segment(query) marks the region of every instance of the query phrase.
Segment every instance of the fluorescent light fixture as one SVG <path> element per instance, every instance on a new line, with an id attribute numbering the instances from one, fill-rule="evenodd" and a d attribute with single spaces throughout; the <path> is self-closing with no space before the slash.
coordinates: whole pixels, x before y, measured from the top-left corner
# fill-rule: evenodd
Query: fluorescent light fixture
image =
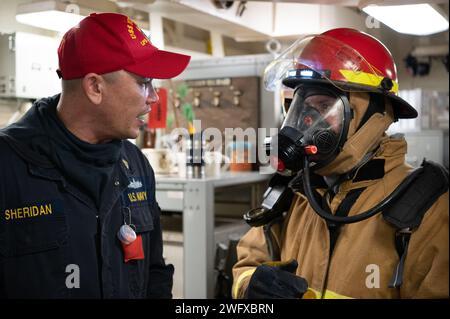
<path id="1" fill-rule="evenodd" d="M 30 25 L 36 27 L 61 32 L 65 32 L 79 23 L 88 13 L 84 14 L 81 13 L 81 8 L 75 4 L 69 4 L 56 1 L 43 1 L 39 2 L 36 2 L 20 4 L 17 9 L 16 20 L 21 23 Z"/>
<path id="2" fill-rule="evenodd" d="M 51 10 L 53 11 L 38 12 L 34 13 L 22 14 L 16 16 L 16 20 L 21 23 L 26 24 L 37 27 L 60 32 L 64 33 L 79 23 L 84 17 L 76 14 Z"/>
<path id="3" fill-rule="evenodd" d="M 109 0 L 99 0 L 93 1 L 89 8 L 83 7 L 75 3 L 68 3 L 56 0 L 52 1 L 41 1 L 19 4 L 17 9 L 16 20 L 21 23 L 30 25 L 36 27 L 64 33 L 79 23 L 85 17 L 94 12 L 117 12 L 118 6 Z M 150 33 L 148 29 L 141 29 L 148 37 Z M 143 26 L 148 26 L 148 23 L 142 22 Z"/>
<path id="4" fill-rule="evenodd" d="M 448 18 L 444 16 L 432 6 L 428 4 L 415 4 L 413 5 L 379 6 L 375 5 L 370 5 L 363 8 L 362 10 L 369 15 L 391 28 L 400 33 L 415 35 L 428 35 L 448 30 L 449 26 Z"/>

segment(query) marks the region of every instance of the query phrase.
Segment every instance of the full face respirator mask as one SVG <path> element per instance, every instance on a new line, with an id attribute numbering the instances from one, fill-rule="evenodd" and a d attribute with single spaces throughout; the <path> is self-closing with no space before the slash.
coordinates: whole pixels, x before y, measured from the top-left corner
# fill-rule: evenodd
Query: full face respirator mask
<path id="1" fill-rule="evenodd" d="M 271 152 L 275 152 L 277 168 L 279 175 L 301 177 L 304 191 L 309 203 L 317 214 L 331 224 L 345 224 L 358 222 L 370 218 L 396 201 L 415 178 L 416 174 L 412 174 L 391 193 L 379 203 L 367 211 L 351 216 L 336 216 L 323 209 L 321 204 L 317 202 L 310 180 L 310 172 L 324 167 L 336 158 L 347 139 L 349 124 L 352 118 L 352 114 L 349 101 L 346 93 L 337 89 L 302 84 L 297 87 L 285 119 L 278 135 L 273 137 L 271 143 Z"/>
<path id="2" fill-rule="evenodd" d="M 304 169 L 304 166 L 322 167 L 334 159 L 345 142 L 351 116 L 351 110 L 346 93 L 330 86 L 309 84 L 301 84 L 295 88 L 294 94 L 281 129 L 277 135 L 272 137 L 270 148 L 270 155 L 276 158 L 270 162 L 277 164 L 277 174 L 271 179 L 268 189 L 265 193 L 262 206 L 251 210 L 244 214 L 244 218 L 248 224 L 255 227 L 263 226 L 269 253 L 273 258 L 279 254 L 273 242 L 270 230 L 271 225 L 277 222 L 284 212 L 288 210 L 294 194 L 288 185 L 291 178 Z"/>
<path id="3" fill-rule="evenodd" d="M 323 167 L 334 159 L 345 142 L 351 115 L 351 111 L 347 95 L 343 92 L 337 89 L 311 85 L 300 85 L 295 90 L 293 98 L 280 131 L 277 135 L 272 138 L 271 147 L 271 152 L 276 158 L 277 172 L 283 175 L 293 175 L 302 169 L 305 157 L 313 168 Z"/>

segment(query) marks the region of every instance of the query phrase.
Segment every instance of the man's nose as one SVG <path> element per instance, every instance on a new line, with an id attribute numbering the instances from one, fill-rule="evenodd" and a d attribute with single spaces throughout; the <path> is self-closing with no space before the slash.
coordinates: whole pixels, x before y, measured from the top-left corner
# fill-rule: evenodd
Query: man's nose
<path id="1" fill-rule="evenodd" d="M 152 104 L 157 102 L 159 101 L 159 97 L 157 93 L 155 87 L 154 89 L 153 85 L 150 85 L 147 91 L 147 102 L 148 104 Z"/>

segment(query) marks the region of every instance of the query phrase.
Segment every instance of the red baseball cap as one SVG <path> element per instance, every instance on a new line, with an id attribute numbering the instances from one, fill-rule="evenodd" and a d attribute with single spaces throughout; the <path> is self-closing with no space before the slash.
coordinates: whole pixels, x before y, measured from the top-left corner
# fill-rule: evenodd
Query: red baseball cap
<path id="1" fill-rule="evenodd" d="M 115 13 L 93 13 L 84 19 L 76 26 L 65 33 L 58 49 L 59 65 L 58 75 L 65 80 L 80 78 L 91 72 L 101 74 L 117 71 L 122 69 L 144 77 L 159 79 L 166 79 L 174 77 L 181 73 L 188 65 L 191 56 L 160 50 L 152 45 L 149 39 L 130 18 L 124 15 Z"/>

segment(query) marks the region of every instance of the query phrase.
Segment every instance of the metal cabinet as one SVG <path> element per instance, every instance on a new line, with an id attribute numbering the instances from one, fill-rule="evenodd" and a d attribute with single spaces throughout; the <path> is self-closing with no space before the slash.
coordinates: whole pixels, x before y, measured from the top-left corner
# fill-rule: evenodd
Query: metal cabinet
<path id="1" fill-rule="evenodd" d="M 252 185 L 252 207 L 262 199 L 255 195 L 262 193 L 258 188 L 269 180 L 270 175 L 262 174 L 258 172 L 226 172 L 221 177 L 194 179 L 172 177 L 156 176 L 156 198 L 162 210 L 169 210 L 181 212 L 182 234 L 182 258 L 180 257 L 181 245 L 181 239 L 164 236 L 166 242 L 176 243 L 177 247 L 172 246 L 176 251 L 171 253 L 167 250 L 166 252 L 178 259 L 169 261 L 174 263 L 183 261 L 182 274 L 178 271 L 177 276 L 181 275 L 183 279 L 183 298 L 212 298 L 214 290 L 214 265 L 215 239 L 220 237 L 215 226 L 217 222 L 215 216 L 215 190 L 220 188 L 247 185 Z M 179 297 L 181 292 L 175 291 Z M 225 231 L 222 235 L 229 233 Z"/>
<path id="2" fill-rule="evenodd" d="M 163 214 L 161 217 L 161 221 L 163 232 L 164 250 L 164 256 L 167 263 L 173 264 L 175 269 L 173 281 L 173 298 L 179 299 L 181 298 L 185 298 L 184 289 L 184 274 L 185 270 L 184 259 L 184 247 L 183 249 L 184 239 L 182 225 L 183 223 L 182 214 L 175 214 L 167 215 Z M 251 228 L 241 219 L 227 218 L 219 217 L 214 220 L 214 249 L 219 244 L 228 246 L 228 242 L 230 238 L 239 238 Z M 211 284 L 215 286 L 215 277 Z M 189 290 L 190 287 L 185 287 Z"/>
<path id="3" fill-rule="evenodd" d="M 51 37 L 20 32 L 8 34 L 0 34 L 0 97 L 29 98 L 34 99 L 53 95 L 60 92 L 60 81 L 56 72 L 58 65 L 57 49 L 58 45 L 57 39 Z"/>

